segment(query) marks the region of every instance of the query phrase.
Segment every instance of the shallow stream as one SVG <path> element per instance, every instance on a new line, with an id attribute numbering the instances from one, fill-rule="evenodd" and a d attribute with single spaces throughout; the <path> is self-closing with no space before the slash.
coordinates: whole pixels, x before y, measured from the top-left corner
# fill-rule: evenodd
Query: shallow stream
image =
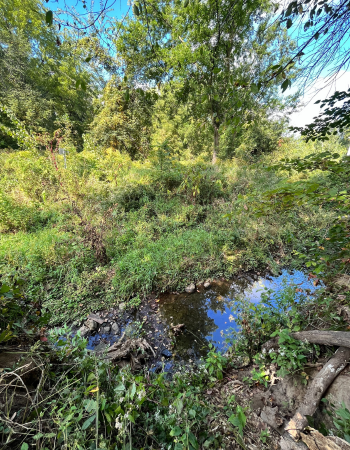
<path id="1" fill-rule="evenodd" d="M 305 295 L 305 291 L 311 293 L 317 289 L 307 275 L 300 271 L 290 272 L 284 269 L 279 276 L 264 277 L 254 276 L 255 280 L 250 276 L 242 276 L 233 281 L 215 281 L 208 291 L 201 287 L 192 294 L 173 294 L 161 295 L 159 303 L 159 314 L 162 320 L 170 326 L 180 324 L 184 324 L 185 331 L 176 337 L 176 343 L 175 348 L 177 353 L 182 354 L 187 352 L 190 356 L 194 351 L 197 356 L 204 356 L 208 350 L 207 342 L 211 342 L 218 348 L 223 348 L 225 344 L 225 336 L 231 328 L 237 329 L 233 312 L 233 306 L 238 297 L 243 297 L 253 303 L 260 302 L 262 293 L 269 289 L 273 290 L 272 298 L 287 286 L 292 285 L 304 292 L 299 295 Z"/>
<path id="2" fill-rule="evenodd" d="M 118 309 L 118 304 L 115 309 L 98 312 L 101 326 L 89 336 L 88 348 L 92 350 L 102 350 L 115 342 L 125 332 L 127 337 L 132 337 L 144 336 L 151 345 L 156 354 L 152 364 L 165 360 L 178 359 L 197 359 L 207 354 L 209 341 L 219 349 L 225 349 L 227 335 L 232 329 L 237 330 L 236 319 L 234 311 L 238 299 L 243 298 L 250 303 L 257 303 L 264 300 L 262 294 L 269 289 L 272 306 L 277 300 L 279 295 L 286 287 L 291 286 L 293 293 L 297 290 L 299 297 L 312 294 L 317 288 L 305 273 L 298 271 L 290 272 L 283 270 L 279 276 L 260 276 L 259 274 L 241 275 L 230 281 L 224 280 L 217 280 L 212 283 L 209 289 L 205 289 L 203 285 L 199 285 L 193 294 L 182 293 L 164 294 L 159 297 L 150 296 L 135 312 Z M 183 324 L 180 333 L 175 336 L 172 332 L 172 327 Z"/>

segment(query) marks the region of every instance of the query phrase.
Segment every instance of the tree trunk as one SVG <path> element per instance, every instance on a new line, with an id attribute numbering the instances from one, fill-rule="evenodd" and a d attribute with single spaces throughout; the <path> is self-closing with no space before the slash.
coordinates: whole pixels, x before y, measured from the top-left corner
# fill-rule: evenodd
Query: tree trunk
<path id="1" fill-rule="evenodd" d="M 212 164 L 215 164 L 217 159 L 217 155 L 219 150 L 219 130 L 217 125 L 214 121 L 213 127 L 214 125 L 214 147 L 212 160 Z"/>

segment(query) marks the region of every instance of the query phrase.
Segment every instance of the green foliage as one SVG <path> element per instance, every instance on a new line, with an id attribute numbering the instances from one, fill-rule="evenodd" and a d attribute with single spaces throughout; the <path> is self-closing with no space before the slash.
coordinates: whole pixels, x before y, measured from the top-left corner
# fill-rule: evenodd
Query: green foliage
<path id="1" fill-rule="evenodd" d="M 174 373 L 170 379 L 164 372 L 158 375 L 147 373 L 133 374 L 127 367 L 122 370 L 106 361 L 90 354 L 86 349 L 87 341 L 78 335 L 72 337 L 70 328 L 65 327 L 50 331 L 49 340 L 53 348 L 40 363 L 45 366 L 43 373 L 45 388 L 42 392 L 39 404 L 31 404 L 26 412 L 16 416 L 16 423 L 25 420 L 30 429 L 17 446 L 16 435 L 4 423 L 0 425 L 3 439 L 12 440 L 13 448 L 19 448 L 25 438 L 26 443 L 40 442 L 42 448 L 51 448 L 52 444 L 70 447 L 84 448 L 92 446 L 109 450 L 117 448 L 126 449 L 132 446 L 138 448 L 149 448 L 155 443 L 169 449 L 177 449 L 222 448 L 223 438 L 219 431 L 211 431 L 207 425 L 207 420 L 219 419 L 229 427 L 233 426 L 234 438 L 244 447 L 242 435 L 247 420 L 246 409 L 237 404 L 232 397 L 223 410 L 209 403 L 204 393 L 208 385 L 214 379 L 202 365 L 194 372 L 183 370 Z M 32 348 L 33 356 L 41 352 L 37 346 Z M 4 414 L 12 414 L 10 405 Z"/>
<path id="2" fill-rule="evenodd" d="M 23 288 L 24 280 L 17 278 L 13 278 L 9 284 L 1 283 L 0 286 L 0 344 L 14 339 L 20 335 L 26 334 L 26 339 L 30 339 L 34 337 L 38 334 L 40 327 L 47 323 L 48 319 L 48 315 L 41 315 L 40 306 L 37 302 L 29 303 L 23 293 Z"/>
<path id="3" fill-rule="evenodd" d="M 269 431 L 267 428 L 266 430 L 262 430 L 260 434 L 260 439 L 265 445 L 267 441 L 267 440 L 270 436 Z"/>
<path id="4" fill-rule="evenodd" d="M 70 152 L 67 159 L 67 169 L 63 168 L 62 156 L 53 153 L 58 168 L 53 164 L 51 151 L 33 152 L 23 151 L 1 153 L 1 174 L 3 182 L 0 223 L 5 234 L 1 237 L 0 250 L 1 272 L 4 279 L 15 270 L 26 280 L 25 291 L 31 300 L 40 295 L 46 308 L 57 311 L 52 320 L 59 324 L 66 318 L 80 320 L 93 309 L 145 295 L 154 290 L 181 290 L 191 281 L 213 276 L 229 276 L 240 271 L 275 266 L 271 254 L 290 264 L 302 264 L 290 256 L 293 250 L 302 254 L 323 236 L 333 217 L 331 202 L 328 212 L 310 204 L 307 208 L 294 205 L 292 212 L 270 209 L 268 218 L 258 217 L 248 202 L 254 196 L 254 204 L 265 195 L 266 191 L 285 177 L 285 172 L 270 172 L 269 178 L 261 167 L 251 167 L 247 161 L 235 160 L 220 167 L 214 167 L 200 159 L 191 162 L 174 160 L 162 170 L 152 161 L 132 161 L 127 155 L 111 150 L 100 152 L 85 149 L 82 153 Z M 107 266 L 101 267 L 86 229 L 87 224 L 100 236 L 110 262 Z M 275 162 L 284 156 L 282 146 L 277 152 L 266 157 Z M 297 154 L 307 154 L 307 148 L 295 146 Z M 224 216 L 233 206 L 234 212 L 229 221 Z M 75 213 L 77 206 L 81 217 Z M 289 143 L 288 152 L 293 151 Z M 261 339 L 269 335 L 262 333 Z"/>
<path id="5" fill-rule="evenodd" d="M 205 366 L 209 373 L 209 375 L 213 375 L 214 374 L 217 379 L 222 380 L 223 378 L 223 372 L 225 369 L 228 363 L 227 358 L 222 355 L 221 352 L 216 351 L 213 345 L 210 342 L 209 347 L 209 351 L 207 355 L 206 362 Z"/>
<path id="6" fill-rule="evenodd" d="M 340 437 L 344 438 L 349 444 L 350 442 L 350 413 L 348 409 L 346 407 L 344 403 L 343 403 L 341 407 L 341 408 L 335 410 L 335 417 L 333 420 L 333 422 L 338 431 Z"/>
<path id="7" fill-rule="evenodd" d="M 91 95 L 86 91 L 76 89 L 76 79 L 78 78 L 86 84 L 91 80 L 92 76 L 83 66 L 79 58 L 82 49 L 74 45 L 76 38 L 71 34 L 61 32 L 53 26 L 48 27 L 45 19 L 44 6 L 41 0 L 16 1 L 2 0 L 0 4 L 0 77 L 2 81 L 0 89 L 0 148 L 23 146 L 23 137 L 30 135 L 30 140 L 24 145 L 33 147 L 33 135 L 38 134 L 54 133 L 58 129 L 70 130 L 71 139 L 77 146 L 81 146 L 81 136 L 91 117 Z"/>
<path id="8" fill-rule="evenodd" d="M 161 92 L 169 102 L 165 107 L 169 112 L 168 121 L 175 118 L 175 123 L 170 125 L 165 124 L 163 129 L 156 132 L 164 138 L 177 139 L 178 145 L 184 148 L 190 145 L 197 128 L 208 129 L 204 132 L 210 136 L 214 145 L 209 147 L 206 143 L 206 151 L 213 154 L 213 162 L 220 150 L 220 137 L 224 133 L 231 134 L 234 146 L 224 145 L 224 153 L 232 155 L 235 147 L 244 133 L 244 128 L 249 124 L 269 116 L 271 111 L 283 110 L 290 99 L 281 101 L 274 81 L 262 89 L 258 78 L 271 66 L 277 62 L 286 61 L 293 45 L 284 30 L 276 24 L 268 26 L 272 5 L 258 0 L 246 5 L 237 4 L 233 6 L 221 1 L 215 4 L 187 3 L 168 3 L 161 7 L 152 0 L 145 7 L 143 13 L 117 24 L 117 29 L 121 30 L 116 41 L 116 48 L 125 65 L 125 74 L 136 82 L 159 86 L 162 81 L 165 87 Z M 293 78 L 296 71 L 291 67 L 285 70 Z M 160 113 L 157 116 L 162 124 L 164 115 Z M 178 137 L 173 137 L 175 129 Z M 180 110 L 182 118 L 178 121 Z M 246 50 L 249 46 L 249 58 Z"/>
<path id="9" fill-rule="evenodd" d="M 272 333 L 271 337 L 278 336 L 278 340 L 279 348 L 277 352 L 273 351 L 268 355 L 272 362 L 277 364 L 280 369 L 277 372 L 279 376 L 283 377 L 290 373 L 297 372 L 297 371 L 301 372 L 307 360 L 307 354 L 311 353 L 314 346 L 294 339 L 289 335 L 289 330 L 282 330 Z M 318 346 L 316 346 L 316 354 L 319 351 Z"/>
<path id="10" fill-rule="evenodd" d="M 254 368 L 251 373 L 249 377 L 246 377 L 242 380 L 246 382 L 250 385 L 257 384 L 265 385 L 263 386 L 268 387 L 269 381 L 269 377 L 268 373 L 264 371 L 264 366 L 262 366 L 257 372 L 255 368 Z"/>
<path id="11" fill-rule="evenodd" d="M 145 92 L 141 89 L 131 89 L 123 82 L 113 77 L 107 84 L 100 99 L 96 103 L 96 112 L 91 127 L 91 137 L 96 146 L 99 146 L 105 149 L 109 148 L 128 154 L 133 159 L 144 158 L 149 154 L 150 148 L 150 134 L 152 114 L 152 105 L 156 94 L 152 91 Z"/>
<path id="12" fill-rule="evenodd" d="M 241 436 L 243 436 L 243 430 L 246 424 L 246 416 L 244 413 L 245 409 L 238 405 L 235 412 L 228 419 L 228 421 L 238 428 L 238 431 Z"/>

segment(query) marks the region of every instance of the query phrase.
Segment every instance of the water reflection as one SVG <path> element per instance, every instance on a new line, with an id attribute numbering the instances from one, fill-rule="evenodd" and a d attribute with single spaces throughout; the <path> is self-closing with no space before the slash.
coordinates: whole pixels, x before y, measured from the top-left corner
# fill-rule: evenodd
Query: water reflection
<path id="1" fill-rule="evenodd" d="M 176 337 L 176 350 L 181 354 L 195 352 L 198 356 L 206 354 L 208 341 L 212 342 L 220 349 L 224 344 L 223 334 L 230 328 L 236 328 L 234 315 L 232 311 L 233 304 L 239 295 L 253 303 L 260 302 L 262 293 L 271 288 L 275 296 L 288 285 L 294 285 L 304 292 L 306 288 L 312 292 L 316 289 L 313 284 L 303 272 L 297 271 L 289 274 L 285 269 L 280 276 L 275 277 L 259 278 L 255 280 L 242 277 L 233 283 L 225 282 L 216 282 L 209 291 L 202 290 L 193 294 L 165 295 L 161 297 L 160 306 L 160 313 L 169 326 L 184 323 L 187 331 Z M 302 293 L 298 295 L 306 295 Z"/>

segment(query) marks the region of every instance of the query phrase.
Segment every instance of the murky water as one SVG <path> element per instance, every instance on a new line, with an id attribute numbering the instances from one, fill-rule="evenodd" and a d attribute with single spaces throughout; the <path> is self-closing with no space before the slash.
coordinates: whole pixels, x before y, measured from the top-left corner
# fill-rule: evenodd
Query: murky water
<path id="1" fill-rule="evenodd" d="M 169 326 L 180 324 L 185 324 L 185 332 L 176 337 L 176 344 L 175 349 L 177 353 L 192 356 L 204 356 L 208 350 L 208 341 L 212 342 L 218 348 L 224 348 L 224 333 L 233 327 L 237 329 L 232 308 L 236 298 L 241 296 L 253 303 L 260 302 L 262 293 L 269 289 L 273 290 L 272 298 L 288 285 L 293 285 L 304 292 L 298 295 L 305 295 L 305 289 L 312 293 L 317 289 L 303 272 L 297 271 L 290 273 L 284 269 L 281 275 L 274 277 L 255 277 L 255 280 L 250 277 L 242 277 L 232 282 L 215 282 L 209 290 L 202 289 L 192 294 L 164 295 L 160 297 L 159 308 L 161 317 Z"/>

